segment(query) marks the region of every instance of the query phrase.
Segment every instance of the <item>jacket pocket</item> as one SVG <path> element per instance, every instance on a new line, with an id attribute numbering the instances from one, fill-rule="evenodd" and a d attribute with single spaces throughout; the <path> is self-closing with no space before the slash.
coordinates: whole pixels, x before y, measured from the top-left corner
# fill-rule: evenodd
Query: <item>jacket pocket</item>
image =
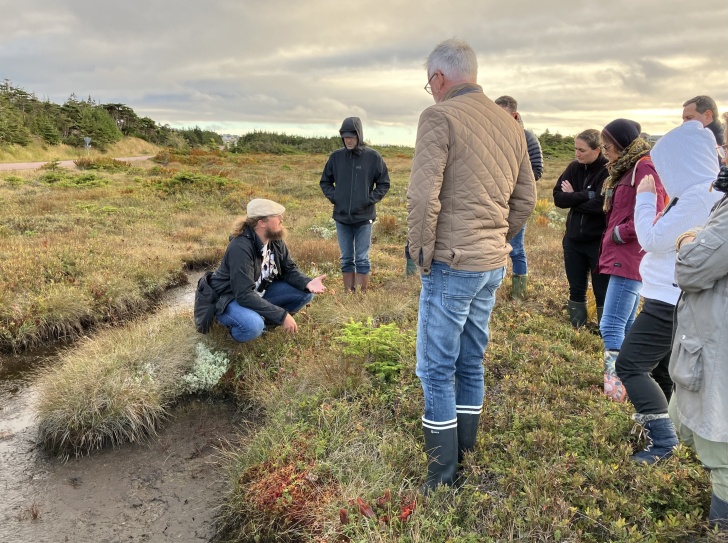
<path id="1" fill-rule="evenodd" d="M 480 289 L 484 274 L 480 273 L 458 271 L 452 270 L 444 270 L 442 273 L 443 278 L 442 297 L 442 305 L 453 312 L 467 312 L 473 299 Z"/>
<path id="2" fill-rule="evenodd" d="M 726 240 L 711 231 L 708 230 L 699 232 L 691 246 L 681 250 L 679 253 L 680 260 L 687 265 L 693 267 L 699 266 L 721 246 Z"/>
<path id="3" fill-rule="evenodd" d="M 682 334 L 676 339 L 670 364 L 669 373 L 674 382 L 681 387 L 689 391 L 696 392 L 702 388 L 703 380 L 703 364 L 702 355 L 703 345 L 700 339 L 697 335 L 688 335 Z"/>

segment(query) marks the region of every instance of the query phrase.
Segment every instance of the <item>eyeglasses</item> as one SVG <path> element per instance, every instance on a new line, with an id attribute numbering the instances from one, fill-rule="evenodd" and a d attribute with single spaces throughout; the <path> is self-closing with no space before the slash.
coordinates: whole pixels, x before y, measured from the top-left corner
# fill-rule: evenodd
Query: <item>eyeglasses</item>
<path id="1" fill-rule="evenodd" d="M 728 144 L 725 144 L 721 146 L 716 146 L 716 147 L 718 154 L 721 158 L 722 159 L 726 158 L 726 156 L 728 149 Z"/>
<path id="2" fill-rule="evenodd" d="M 430 84 L 432 80 L 437 74 L 437 72 L 435 72 L 430 78 L 424 88 L 424 89 L 427 93 L 431 95 L 433 94 L 432 89 Z"/>
<path id="3" fill-rule="evenodd" d="M 609 152 L 609 150 L 613 147 L 611 144 L 607 145 L 608 144 L 603 144 L 602 146 L 601 144 L 601 149 L 605 152 Z"/>

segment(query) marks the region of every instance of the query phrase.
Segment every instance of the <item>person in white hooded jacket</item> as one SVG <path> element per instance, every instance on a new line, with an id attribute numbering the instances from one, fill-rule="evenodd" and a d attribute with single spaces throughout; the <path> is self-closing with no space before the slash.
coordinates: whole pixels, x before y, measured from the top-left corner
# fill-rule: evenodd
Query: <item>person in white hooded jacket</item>
<path id="1" fill-rule="evenodd" d="M 635 211 L 635 229 L 639 243 L 646 253 L 640 265 L 640 273 L 643 283 L 641 294 L 645 304 L 625 339 L 616 362 L 616 372 L 635 408 L 634 420 L 642 426 L 647 442 L 645 449 L 632 456 L 631 460 L 652 464 L 671 455 L 678 441 L 675 429 L 668 415 L 668 405 L 673 386 L 668 370 L 675 324 L 675 307 L 680 296 L 680 290 L 675 281 L 676 240 L 685 231 L 705 223 L 714 205 L 723 195 L 710 190 L 718 172 L 715 136 L 698 121 L 689 121 L 672 130 L 659 140 L 651 152 L 651 157 L 671 202 L 661 214 L 657 214 L 657 198 L 654 181 L 650 175 L 637 188 Z"/>

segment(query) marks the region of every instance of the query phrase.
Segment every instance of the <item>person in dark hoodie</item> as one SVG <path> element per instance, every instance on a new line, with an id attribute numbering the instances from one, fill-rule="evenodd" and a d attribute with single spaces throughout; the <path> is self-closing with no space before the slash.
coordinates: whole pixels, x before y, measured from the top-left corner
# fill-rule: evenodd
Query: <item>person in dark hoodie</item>
<path id="1" fill-rule="evenodd" d="M 570 292 L 568 303 L 569 316 L 573 326 L 577 328 L 583 326 L 587 320 L 587 296 L 588 278 L 591 273 L 592 287 L 596 302 L 598 319 L 600 321 L 610 276 L 597 272 L 601 239 L 606 228 L 606 217 L 603 209 L 604 199 L 602 192 L 603 183 L 608 176 L 607 165 L 608 161 L 601 151 L 601 138 L 599 130 L 589 129 L 580 133 L 575 139 L 575 152 L 576 158 L 559 177 L 553 190 L 554 203 L 558 208 L 569 209 L 566 224 L 566 231 L 563 242 L 565 268 Z"/>
<path id="2" fill-rule="evenodd" d="M 340 133 L 345 147 L 331 153 L 322 175 L 320 185 L 325 196 L 334 205 L 333 218 L 336 223 L 338 241 L 341 253 L 341 263 L 345 290 L 352 293 L 357 289 L 363 292 L 367 289 L 371 267 L 369 259 L 369 252 L 371 241 L 372 225 L 376 218 L 375 205 L 380 202 L 389 190 L 390 182 L 386 164 L 378 152 L 367 147 L 364 142 L 362 124 L 358 117 L 348 117 L 342 124 Z"/>
<path id="3" fill-rule="evenodd" d="M 699 95 L 687 101 L 683 105 L 683 123 L 692 120 L 697 120 L 701 122 L 704 127 L 712 131 L 719 146 L 724 144 L 724 128 L 720 121 L 718 109 L 716 103 L 710 96 L 704 95 Z"/>
<path id="4" fill-rule="evenodd" d="M 261 335 L 267 325 L 280 325 L 286 332 L 295 333 L 298 329 L 292 315 L 311 302 L 315 293 L 323 293 L 326 289 L 322 282 L 326 275 L 312 279 L 300 272 L 291 257 L 284 241 L 285 229 L 282 224 L 285 207 L 275 202 L 263 199 L 254 199 L 247 204 L 247 216 L 235 225 L 230 241 L 220 265 L 210 278 L 209 283 L 219 296 L 216 306 L 216 320 L 228 329 L 232 338 L 238 342 L 247 342 Z"/>
<path id="5" fill-rule="evenodd" d="M 512 248 L 509 256 L 512 262 L 512 282 L 511 299 L 521 299 L 526 295 L 528 273 L 527 260 L 524 243 L 526 225 L 524 225 L 517 235 L 509 242 Z M 538 138 L 532 133 L 525 129 L 520 115 L 517 110 L 517 101 L 512 97 L 505 95 L 495 99 L 495 104 L 499 106 L 512 116 L 524 130 L 531 167 L 536 181 L 540 179 L 543 173 L 543 156 Z"/>

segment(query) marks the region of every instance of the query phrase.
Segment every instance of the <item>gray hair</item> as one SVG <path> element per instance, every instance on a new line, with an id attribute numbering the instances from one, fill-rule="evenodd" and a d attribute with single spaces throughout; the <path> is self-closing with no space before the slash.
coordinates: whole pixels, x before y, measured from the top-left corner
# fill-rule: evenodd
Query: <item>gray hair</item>
<path id="1" fill-rule="evenodd" d="M 426 64 L 429 79 L 437 70 L 449 79 L 456 81 L 473 80 L 477 79 L 477 58 L 473 49 L 464 41 L 452 38 L 444 41 L 437 46 L 428 57 Z"/>

